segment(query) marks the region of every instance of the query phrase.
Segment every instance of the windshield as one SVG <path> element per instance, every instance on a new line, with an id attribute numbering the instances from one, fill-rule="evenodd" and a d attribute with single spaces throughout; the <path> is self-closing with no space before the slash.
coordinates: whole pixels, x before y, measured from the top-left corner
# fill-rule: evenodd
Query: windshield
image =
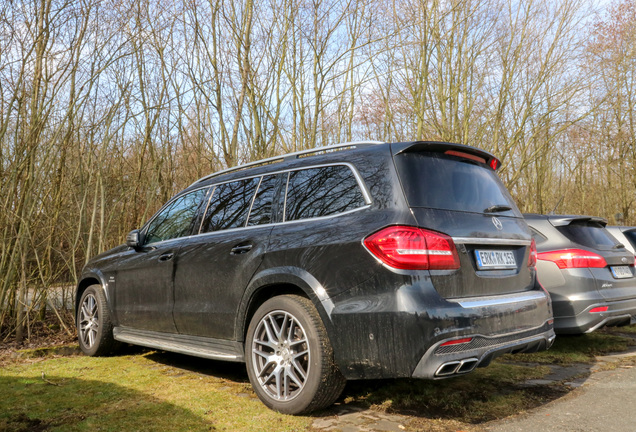
<path id="1" fill-rule="evenodd" d="M 514 202 L 500 180 L 492 169 L 483 164 L 471 160 L 439 153 L 425 152 L 406 152 L 395 156 L 396 166 L 410 207 L 425 207 L 439 209 L 521 217 L 520 213 Z"/>

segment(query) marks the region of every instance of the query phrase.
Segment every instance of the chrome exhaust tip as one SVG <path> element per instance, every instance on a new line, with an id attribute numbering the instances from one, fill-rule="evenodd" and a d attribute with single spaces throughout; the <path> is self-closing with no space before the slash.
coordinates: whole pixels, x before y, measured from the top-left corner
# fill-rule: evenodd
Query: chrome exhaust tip
<path id="1" fill-rule="evenodd" d="M 547 349 L 551 348 L 555 341 L 556 337 L 557 336 L 552 336 L 548 339 L 546 349 Z"/>
<path id="2" fill-rule="evenodd" d="M 463 360 L 447 362 L 442 364 L 435 373 L 434 377 L 444 377 L 453 375 L 458 374 L 462 374 L 467 373 L 473 370 L 477 365 L 479 361 L 477 358 L 468 358 Z"/>
<path id="3" fill-rule="evenodd" d="M 470 372 L 476 367 L 478 363 L 478 359 L 476 358 L 471 358 L 462 361 L 460 366 L 457 370 L 458 374 L 462 373 L 466 373 Z"/>
<path id="4" fill-rule="evenodd" d="M 457 370 L 461 365 L 461 361 L 454 361 L 450 362 L 447 362 L 442 364 L 438 369 L 435 374 L 436 377 L 447 376 L 449 376 L 455 374 Z"/>

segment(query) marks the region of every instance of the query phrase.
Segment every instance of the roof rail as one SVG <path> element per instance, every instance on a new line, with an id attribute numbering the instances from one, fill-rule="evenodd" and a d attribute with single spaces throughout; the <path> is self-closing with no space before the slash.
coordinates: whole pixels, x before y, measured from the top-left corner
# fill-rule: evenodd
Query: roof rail
<path id="1" fill-rule="evenodd" d="M 335 150 L 343 150 L 349 147 L 354 147 L 361 145 L 373 145 L 384 144 L 384 142 L 378 141 L 355 141 L 326 146 L 285 154 L 264 159 L 229 168 L 210 174 L 199 179 L 190 185 L 189 187 L 201 182 L 220 175 L 253 167 L 262 166 L 298 158 L 316 153 L 327 152 Z"/>

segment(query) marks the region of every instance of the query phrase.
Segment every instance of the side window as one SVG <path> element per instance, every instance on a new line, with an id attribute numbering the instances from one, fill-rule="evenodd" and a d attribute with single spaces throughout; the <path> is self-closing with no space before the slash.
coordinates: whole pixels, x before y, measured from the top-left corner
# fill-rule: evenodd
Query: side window
<path id="1" fill-rule="evenodd" d="M 157 215 L 151 222 L 146 230 L 145 243 L 151 243 L 189 235 L 191 232 L 193 219 L 199 206 L 206 195 L 208 188 L 202 188 L 177 198 Z"/>
<path id="2" fill-rule="evenodd" d="M 263 177 L 258 188 L 249 216 L 248 222 L 248 226 L 267 224 L 272 222 L 273 212 L 273 201 L 278 181 L 278 175 L 269 175 Z"/>
<path id="3" fill-rule="evenodd" d="M 332 215 L 357 208 L 365 205 L 364 199 L 357 182 L 352 172 L 348 167 L 339 165 L 295 171 L 290 173 L 288 183 L 285 216 L 285 221 Z"/>
<path id="4" fill-rule="evenodd" d="M 531 235 L 537 245 L 538 245 L 547 241 L 547 237 L 546 237 L 535 229 L 531 227 L 530 226 Z"/>
<path id="5" fill-rule="evenodd" d="M 636 248 L 636 231 L 632 230 L 627 230 L 623 232 L 623 233 L 632 245 L 632 246 Z"/>
<path id="6" fill-rule="evenodd" d="M 221 230 L 241 227 L 245 225 L 251 203 L 260 178 L 251 178 L 218 185 L 215 189 L 202 223 L 201 233 Z"/>

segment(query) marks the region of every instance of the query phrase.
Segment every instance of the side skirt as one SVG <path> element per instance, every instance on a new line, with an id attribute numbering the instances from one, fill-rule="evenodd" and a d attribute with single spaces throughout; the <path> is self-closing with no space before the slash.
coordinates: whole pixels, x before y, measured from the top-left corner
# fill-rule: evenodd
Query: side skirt
<path id="1" fill-rule="evenodd" d="M 114 339 L 126 343 L 205 358 L 217 360 L 221 360 L 237 362 L 244 362 L 243 346 L 240 342 L 201 337 L 141 330 L 124 327 L 115 327 L 113 330 Z"/>

